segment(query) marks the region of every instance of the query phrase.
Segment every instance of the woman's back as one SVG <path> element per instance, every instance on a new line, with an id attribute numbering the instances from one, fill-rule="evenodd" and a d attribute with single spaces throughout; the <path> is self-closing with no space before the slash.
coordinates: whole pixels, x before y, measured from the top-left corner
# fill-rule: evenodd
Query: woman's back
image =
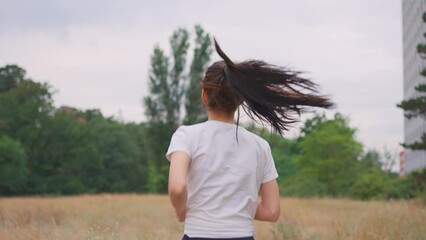
<path id="1" fill-rule="evenodd" d="M 188 198 L 187 203 L 187 211 L 185 223 L 185 234 L 208 237 L 241 237 L 254 235 L 254 230 L 252 225 L 258 202 L 258 192 L 261 184 L 275 179 L 278 175 L 275 169 L 269 146 L 266 141 L 243 128 L 230 123 L 210 120 L 206 122 L 194 125 L 180 127 L 173 136 L 167 155 L 175 151 L 184 151 L 190 156 L 191 162 L 187 177 Z"/>

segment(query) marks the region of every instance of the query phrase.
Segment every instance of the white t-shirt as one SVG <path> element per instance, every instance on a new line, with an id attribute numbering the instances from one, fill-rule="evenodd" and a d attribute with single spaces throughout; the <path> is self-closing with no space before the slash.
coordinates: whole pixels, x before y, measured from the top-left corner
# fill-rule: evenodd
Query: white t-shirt
<path id="1" fill-rule="evenodd" d="M 191 160 L 187 178 L 188 199 L 184 233 L 191 237 L 220 238 L 233 238 L 254 236 L 253 220 L 256 212 L 260 184 L 275 180 L 278 176 L 268 143 L 263 139 L 240 126 L 238 128 L 238 144 L 236 134 L 236 124 L 210 120 L 203 123 L 187 126 L 182 126 L 178 128 L 172 137 L 166 156 L 169 161 L 171 153 L 178 151 L 186 152 L 190 156 Z"/>

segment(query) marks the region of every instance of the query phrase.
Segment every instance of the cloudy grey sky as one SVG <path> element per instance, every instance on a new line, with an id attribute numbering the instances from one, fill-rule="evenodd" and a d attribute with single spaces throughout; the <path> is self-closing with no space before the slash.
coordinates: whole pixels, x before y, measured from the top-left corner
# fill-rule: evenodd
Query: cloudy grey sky
<path id="1" fill-rule="evenodd" d="M 307 76 L 319 84 L 323 93 L 330 94 L 338 107 L 326 114 L 331 115 L 337 111 L 350 118 L 350 125 L 358 129 L 357 137 L 369 148 L 382 149 L 385 145 L 392 149 L 399 149 L 398 144 L 403 138 L 403 115 L 395 106 L 402 98 L 402 67 L 401 0 L 275 0 L 254 1 L 244 0 L 191 1 L 187 0 L 165 1 L 124 1 L 102 0 L 83 1 L 39 0 L 0 0 L 0 66 L 7 64 L 17 64 L 27 70 L 27 75 L 37 81 L 48 82 L 57 92 L 54 96 L 56 106 L 66 105 L 84 109 L 99 108 L 106 116 L 121 115 L 122 120 L 141 122 L 144 118 L 141 100 L 147 93 L 147 78 L 150 54 L 157 43 L 168 52 L 168 39 L 174 29 L 182 27 L 192 30 L 194 24 L 200 24 L 220 41 L 222 47 L 229 56 L 235 60 L 258 59 L 308 72 Z M 213 60 L 219 59 L 215 54 Z"/>

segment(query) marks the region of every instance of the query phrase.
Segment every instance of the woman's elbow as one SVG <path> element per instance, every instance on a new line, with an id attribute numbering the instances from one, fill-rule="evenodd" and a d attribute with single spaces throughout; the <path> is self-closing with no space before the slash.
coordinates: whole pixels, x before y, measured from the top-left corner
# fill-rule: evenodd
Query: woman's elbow
<path id="1" fill-rule="evenodd" d="M 173 185 L 169 185 L 168 190 L 169 195 L 174 196 L 179 196 L 184 194 L 186 190 L 186 184 L 171 184 Z"/>
<path id="2" fill-rule="evenodd" d="M 274 208 L 270 209 L 270 213 L 271 221 L 273 222 L 277 222 L 280 217 L 281 213 L 280 206 L 279 204 Z"/>
<path id="3" fill-rule="evenodd" d="M 280 208 L 278 207 L 276 208 L 267 208 L 263 209 L 265 210 L 264 214 L 265 214 L 263 219 L 260 220 L 262 220 L 270 222 L 277 222 L 279 218 L 281 213 L 280 212 Z"/>
<path id="4" fill-rule="evenodd" d="M 271 214 L 271 222 L 277 222 L 279 220 L 280 216 L 280 211 L 278 211 L 280 210 L 276 211 L 272 213 Z"/>

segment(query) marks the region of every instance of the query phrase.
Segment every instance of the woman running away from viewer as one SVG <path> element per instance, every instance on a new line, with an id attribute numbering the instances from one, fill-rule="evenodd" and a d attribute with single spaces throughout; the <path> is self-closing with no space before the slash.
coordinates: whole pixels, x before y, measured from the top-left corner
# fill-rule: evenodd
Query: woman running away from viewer
<path id="1" fill-rule="evenodd" d="M 274 131 L 281 134 L 299 120 L 301 114 L 308 111 L 310 107 L 331 108 L 333 104 L 328 97 L 318 94 L 317 85 L 310 80 L 300 77 L 298 72 L 257 60 L 234 62 L 223 52 L 215 40 L 215 48 L 222 60 L 213 63 L 207 70 L 201 82 L 201 99 L 206 108 L 208 121 L 188 126 L 180 126 L 173 135 L 166 156 L 170 163 L 168 190 L 170 199 L 179 221 L 184 223 L 184 239 L 231 239 L 254 240 L 253 220 L 276 222 L 280 215 L 280 199 L 277 181 L 277 173 L 269 144 L 263 139 L 239 125 L 239 107 L 241 107 L 251 119 L 271 126 Z M 233 116 L 238 112 L 236 122 Z"/>

